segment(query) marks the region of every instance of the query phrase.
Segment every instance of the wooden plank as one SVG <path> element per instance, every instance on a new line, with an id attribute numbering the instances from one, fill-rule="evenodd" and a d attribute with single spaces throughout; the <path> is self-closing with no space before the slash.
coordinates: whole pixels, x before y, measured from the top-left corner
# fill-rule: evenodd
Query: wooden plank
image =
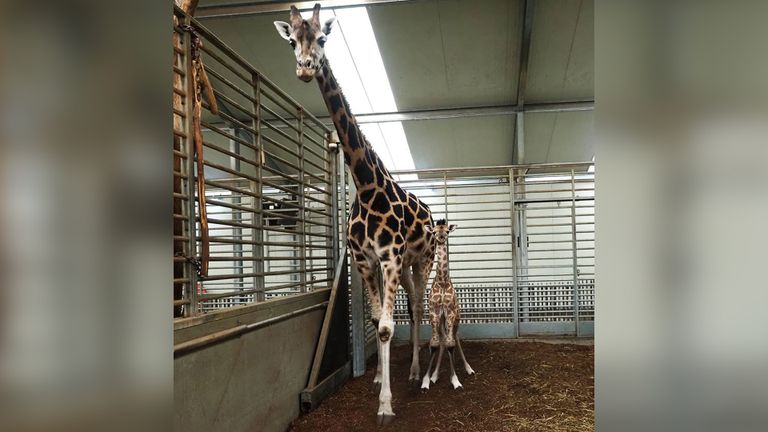
<path id="1" fill-rule="evenodd" d="M 336 266 L 334 279 L 330 294 L 328 307 L 327 307 L 320 335 L 316 349 L 312 367 L 308 384 L 308 389 L 316 386 L 327 342 L 339 287 L 342 283 L 342 276 L 345 272 L 347 266 L 346 255 L 346 244 L 341 252 L 339 261 Z"/>
<path id="2" fill-rule="evenodd" d="M 325 379 L 315 386 L 306 388 L 300 395 L 300 404 L 302 412 L 306 413 L 316 408 L 319 403 L 327 397 L 336 392 L 349 378 L 351 374 L 351 362 L 348 362 L 331 374 Z"/>

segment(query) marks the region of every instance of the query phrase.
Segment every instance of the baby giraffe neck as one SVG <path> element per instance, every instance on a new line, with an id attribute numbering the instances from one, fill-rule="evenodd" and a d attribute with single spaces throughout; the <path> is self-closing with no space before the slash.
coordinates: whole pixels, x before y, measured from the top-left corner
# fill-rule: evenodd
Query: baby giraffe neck
<path id="1" fill-rule="evenodd" d="M 449 280 L 449 267 L 448 252 L 447 243 L 438 243 L 436 248 L 437 262 L 437 268 L 436 277 L 445 280 Z"/>

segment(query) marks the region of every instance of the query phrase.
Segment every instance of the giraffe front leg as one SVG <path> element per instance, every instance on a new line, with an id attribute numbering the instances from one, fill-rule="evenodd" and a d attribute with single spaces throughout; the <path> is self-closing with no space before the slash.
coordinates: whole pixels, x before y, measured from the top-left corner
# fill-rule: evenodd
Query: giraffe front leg
<path id="1" fill-rule="evenodd" d="M 393 313 L 395 293 L 400 283 L 401 265 L 401 259 L 398 255 L 396 259 L 383 263 L 385 286 L 383 297 L 381 315 L 378 330 L 378 336 L 380 341 L 380 345 L 382 370 L 382 386 L 379 398 L 379 409 L 377 415 L 379 425 L 385 425 L 390 423 L 395 414 L 392 409 L 391 400 L 390 375 L 390 346 L 394 331 Z"/>

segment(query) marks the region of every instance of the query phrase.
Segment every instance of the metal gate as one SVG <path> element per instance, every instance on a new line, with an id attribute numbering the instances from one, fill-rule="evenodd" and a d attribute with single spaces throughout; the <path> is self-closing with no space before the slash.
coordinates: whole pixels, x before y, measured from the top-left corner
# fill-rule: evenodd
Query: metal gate
<path id="1" fill-rule="evenodd" d="M 486 338 L 555 335 L 593 336 L 594 306 L 594 175 L 592 163 L 573 163 L 411 171 L 398 173 L 401 186 L 417 195 L 429 205 L 436 220 L 443 218 L 459 227 L 449 238 L 450 270 L 462 310 L 462 334 L 468 338 Z M 396 337 L 406 339 L 409 335 L 405 293 L 400 289 L 396 301 Z M 421 337 L 428 337 L 430 329 L 425 318 Z M 433 272 L 427 290 L 431 287 Z"/>
<path id="2" fill-rule="evenodd" d="M 339 191 L 344 191 L 344 176 L 338 176 L 341 159 L 329 146 L 329 128 L 198 22 L 175 8 L 176 37 L 173 92 L 182 109 L 174 109 L 174 264 L 174 317 L 182 318 L 330 287 L 339 248 L 339 233 L 342 228 Z M 194 85 L 191 79 L 190 34 L 181 24 L 192 27 L 203 43 L 201 52 L 219 109 L 215 116 L 204 101 L 201 124 L 203 172 L 198 172 L 193 144 L 192 112 Z M 210 239 L 210 268 L 207 276 L 199 277 L 191 261 L 201 249 L 202 232 L 196 182 L 203 174 Z"/>

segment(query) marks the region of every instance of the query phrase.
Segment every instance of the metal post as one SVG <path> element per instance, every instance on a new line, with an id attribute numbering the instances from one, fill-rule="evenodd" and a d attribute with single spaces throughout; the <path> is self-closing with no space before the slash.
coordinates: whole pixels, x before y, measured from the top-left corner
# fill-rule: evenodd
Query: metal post
<path id="1" fill-rule="evenodd" d="M 341 207 L 339 201 L 339 186 L 343 183 L 339 180 L 338 169 L 339 171 L 338 156 L 338 143 L 332 141 L 330 134 L 326 134 L 326 147 L 329 149 L 328 154 L 329 161 L 328 166 L 330 172 L 328 183 L 332 194 L 331 201 L 331 212 L 332 218 L 331 222 L 332 228 L 331 237 L 332 254 L 331 258 L 332 264 L 327 267 L 331 268 L 329 275 L 333 278 L 333 269 L 339 260 L 340 256 L 339 250 L 340 246 L 339 237 L 340 239 L 340 217 L 339 210 Z"/>
<path id="2" fill-rule="evenodd" d="M 352 345 L 353 377 L 359 377 L 365 375 L 366 365 L 366 358 L 365 354 L 366 344 L 366 337 L 365 296 L 361 278 L 353 258 L 350 261 L 351 272 L 350 276 L 351 282 L 350 287 L 351 307 Z M 350 188 L 354 187 L 354 183 L 348 183 L 344 161 L 342 157 L 337 157 L 338 170 L 341 184 L 342 200 L 341 212 L 342 226 L 341 238 L 344 238 L 347 228 L 347 223 L 346 210 L 350 204 L 352 192 Z"/>
<path id="3" fill-rule="evenodd" d="M 240 260 L 233 260 L 232 263 L 234 267 L 233 274 L 244 274 L 244 263 L 242 259 L 244 255 L 244 244 L 233 242 L 232 246 L 233 250 L 233 257 Z M 239 155 L 241 154 L 239 142 L 229 138 L 229 150 L 233 153 Z M 230 168 L 238 172 L 241 170 L 241 160 L 230 156 Z M 233 239 L 243 240 L 243 228 L 236 226 L 232 226 Z M 237 223 L 241 223 L 243 218 L 241 212 L 232 212 L 232 220 Z M 245 290 L 244 282 L 244 278 L 240 277 L 233 283 L 238 285 L 239 291 Z M 233 202 L 237 205 L 242 205 L 242 197 L 238 196 L 233 196 Z M 233 131 L 233 136 L 238 137 L 240 129 L 234 126 Z M 247 303 L 245 295 L 240 297 L 241 304 Z M 238 262 L 240 265 L 238 268 Z"/>
<path id="4" fill-rule="evenodd" d="M 577 337 L 580 337 L 579 324 L 579 302 L 578 271 L 577 245 L 576 222 L 576 205 L 575 182 L 575 172 L 572 168 L 571 173 L 572 205 L 571 214 L 572 239 L 573 257 L 573 296 L 574 314 L 575 332 Z"/>
<path id="5" fill-rule="evenodd" d="M 447 224 L 449 219 L 448 216 L 448 202 L 447 189 L 448 191 L 447 182 L 447 172 L 443 172 L 444 182 L 444 216 Z"/>
<path id="6" fill-rule="evenodd" d="M 193 115 L 193 100 L 195 92 L 195 84 L 192 79 L 191 36 L 189 32 L 184 32 L 183 38 L 184 58 L 182 65 L 186 87 L 186 98 L 183 103 L 186 108 L 186 116 L 184 120 L 184 131 L 187 135 L 186 140 L 187 164 L 186 168 L 187 174 L 187 215 L 188 219 L 187 228 L 188 248 L 187 257 L 196 257 L 196 234 L 197 230 L 196 215 L 196 180 L 195 172 L 196 166 L 194 154 L 193 128 L 191 123 Z M 196 314 L 198 309 L 197 286 L 197 272 L 188 261 L 185 266 L 189 281 L 186 287 L 186 297 L 189 301 L 189 305 L 185 309 L 184 316 L 192 316 Z M 189 16 L 184 16 L 184 24 L 189 26 L 190 22 Z"/>
<path id="7" fill-rule="evenodd" d="M 256 118 L 253 121 L 253 128 L 257 133 L 252 135 L 255 141 L 254 144 L 257 149 L 256 159 L 258 164 L 255 164 L 257 183 L 251 182 L 252 188 L 252 192 L 258 197 L 254 199 L 257 213 L 252 214 L 252 224 L 257 227 L 253 236 L 254 244 L 252 245 L 253 251 L 253 261 L 254 273 L 262 275 L 255 278 L 255 288 L 258 290 L 255 295 L 256 302 L 266 301 L 264 267 L 264 233 L 263 226 L 264 222 L 263 211 L 263 200 L 262 165 L 265 161 L 261 132 L 261 78 L 259 74 L 253 73 L 252 76 L 253 86 L 251 90 L 255 101 L 253 104 L 254 113 Z"/>
<path id="8" fill-rule="evenodd" d="M 299 244 L 298 253 L 299 251 L 299 272 L 301 291 L 303 293 L 308 292 L 307 279 L 306 250 L 306 235 L 304 234 L 307 227 L 305 205 L 306 207 L 305 192 L 306 190 L 304 184 L 305 180 L 304 145 L 303 134 L 304 136 L 304 110 L 299 108 L 298 112 L 299 128 L 298 136 L 299 148 L 299 156 L 298 167 L 299 165 L 297 190 L 299 191 L 298 197 L 299 203 L 299 217 L 300 221 L 297 225 Z"/>
<path id="9" fill-rule="evenodd" d="M 366 341 L 365 328 L 366 324 L 365 319 L 364 301 L 362 281 L 354 260 L 351 261 L 351 275 L 350 293 L 351 297 L 352 359 L 353 377 L 359 377 L 365 375 L 366 365 L 365 351 Z"/>
<path id="10" fill-rule="evenodd" d="M 518 259 L 516 239 L 517 239 L 517 215 L 515 199 L 515 173 L 514 168 L 509 168 L 510 212 L 510 221 L 511 241 L 513 280 L 513 284 L 512 288 L 513 294 L 513 303 L 514 311 L 513 315 L 515 332 L 514 337 L 518 338 L 520 334 L 519 297 L 518 296 L 518 280 L 517 276 L 518 272 L 517 259 Z"/>

